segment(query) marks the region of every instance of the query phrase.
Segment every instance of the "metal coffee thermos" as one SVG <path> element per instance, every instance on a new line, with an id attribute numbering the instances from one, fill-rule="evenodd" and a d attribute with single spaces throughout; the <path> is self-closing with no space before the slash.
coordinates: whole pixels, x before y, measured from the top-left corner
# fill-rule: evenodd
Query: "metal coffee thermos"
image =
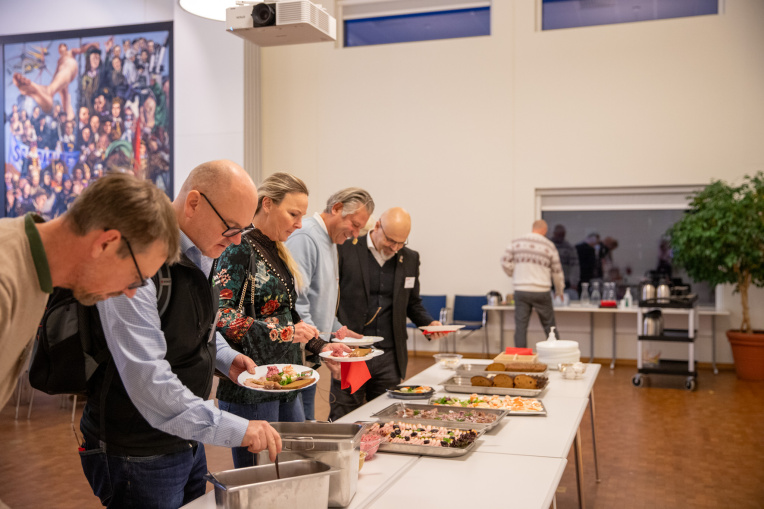
<path id="1" fill-rule="evenodd" d="M 671 294 L 671 288 L 667 281 L 661 281 L 656 290 L 656 297 L 657 299 L 666 301 L 670 300 Z"/>
<path id="2" fill-rule="evenodd" d="M 644 314 L 643 320 L 643 327 L 642 336 L 659 336 L 663 334 L 663 317 L 660 310 L 654 310 Z"/>
<path id="3" fill-rule="evenodd" d="M 641 301 L 647 301 L 652 300 L 656 298 L 656 287 L 650 282 L 643 282 L 641 290 Z"/>

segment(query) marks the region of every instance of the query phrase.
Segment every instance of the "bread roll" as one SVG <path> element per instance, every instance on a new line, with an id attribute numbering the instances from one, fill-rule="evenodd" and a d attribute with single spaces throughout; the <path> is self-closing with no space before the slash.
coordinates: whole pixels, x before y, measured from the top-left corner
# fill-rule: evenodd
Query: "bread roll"
<path id="1" fill-rule="evenodd" d="M 475 386 L 488 387 L 493 386 L 492 382 L 489 378 L 482 376 L 474 376 L 472 377 L 471 378 L 471 385 Z"/>
<path id="2" fill-rule="evenodd" d="M 546 371 L 547 365 L 543 363 L 534 363 L 516 362 L 506 363 L 506 371 L 515 372 L 536 372 L 540 373 Z"/>
<path id="3" fill-rule="evenodd" d="M 491 364 L 490 364 L 486 367 L 486 371 L 505 371 L 505 365 L 502 363 L 495 362 Z"/>
<path id="4" fill-rule="evenodd" d="M 514 382 L 515 388 L 530 389 L 536 389 L 538 385 L 537 380 L 531 376 L 525 375 L 518 375 L 514 377 Z"/>
<path id="5" fill-rule="evenodd" d="M 493 379 L 493 385 L 497 387 L 508 388 L 513 388 L 514 384 L 512 376 L 504 374 L 498 374 Z"/>

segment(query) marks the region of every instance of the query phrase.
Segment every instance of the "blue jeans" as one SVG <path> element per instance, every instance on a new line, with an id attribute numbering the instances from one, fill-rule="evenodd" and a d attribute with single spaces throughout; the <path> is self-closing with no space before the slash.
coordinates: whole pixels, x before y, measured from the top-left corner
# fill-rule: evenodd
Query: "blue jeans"
<path id="1" fill-rule="evenodd" d="M 82 467 L 94 493 L 105 507 L 112 509 L 125 508 L 133 508 L 176 509 L 204 495 L 206 487 L 205 475 L 207 471 L 205 451 L 202 443 L 198 443 L 196 447 L 176 453 L 142 457 L 113 455 L 106 453 L 98 441 L 86 440 L 85 451 L 80 452 Z"/>
<path id="2" fill-rule="evenodd" d="M 296 399 L 290 402 L 274 401 L 256 404 L 241 404 L 226 402 L 219 399 L 218 404 L 220 409 L 249 420 L 264 420 L 270 422 L 303 422 L 305 417 L 301 400 L 298 396 Z M 234 467 L 239 468 L 257 465 L 257 455 L 248 451 L 246 447 L 233 447 L 232 452 Z"/>
<path id="3" fill-rule="evenodd" d="M 315 401 L 317 386 L 315 383 L 314 385 L 308 388 L 301 391 L 299 398 L 302 402 L 304 411 L 305 420 L 315 420 Z"/>

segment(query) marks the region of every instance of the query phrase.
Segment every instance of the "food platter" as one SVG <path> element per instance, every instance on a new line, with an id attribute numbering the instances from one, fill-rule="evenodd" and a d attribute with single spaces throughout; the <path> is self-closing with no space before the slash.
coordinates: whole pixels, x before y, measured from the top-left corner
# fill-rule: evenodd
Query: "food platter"
<path id="1" fill-rule="evenodd" d="M 332 356 L 333 351 L 325 351 L 320 353 L 319 355 L 321 358 L 338 362 L 361 362 L 366 361 L 384 354 L 384 350 L 372 349 L 371 353 L 367 355 L 360 357 L 336 357 Z"/>
<path id="2" fill-rule="evenodd" d="M 548 370 L 541 372 L 534 372 L 518 370 L 508 371 L 486 371 L 487 364 L 461 364 L 456 369 L 455 376 L 467 376 L 469 377 L 478 375 L 483 376 L 490 374 L 507 374 L 513 376 L 520 374 L 539 375 L 547 375 Z"/>
<path id="3" fill-rule="evenodd" d="M 444 457 L 452 457 L 463 456 L 469 452 L 476 446 L 478 438 L 483 434 L 485 430 L 472 428 L 470 429 L 445 426 L 434 426 L 415 424 L 398 421 L 392 421 L 384 422 L 380 421 L 367 426 L 366 432 L 384 437 L 379 446 L 379 451 L 418 455 Z M 439 435 L 452 443 L 448 445 L 433 445 L 439 438 L 431 438 L 430 435 Z M 412 441 L 405 441 L 407 435 L 420 434 L 431 444 L 427 445 L 418 437 L 409 437 Z M 392 437 L 389 430 L 402 430 L 402 434 Z M 457 440 L 467 445 L 455 445 Z M 421 443 L 415 443 L 416 439 Z"/>
<path id="4" fill-rule="evenodd" d="M 397 402 L 372 415 L 380 420 L 385 421 L 393 420 L 417 424 L 440 426 L 445 425 L 449 427 L 490 430 L 498 424 L 510 411 L 506 409 L 495 409 L 483 408 L 479 409 L 465 408 L 457 408 L 445 406 L 426 404 Z"/>
<path id="5" fill-rule="evenodd" d="M 439 333 L 443 332 L 447 333 L 454 332 L 461 329 L 465 327 L 465 325 L 443 325 L 439 326 L 422 326 L 418 328 L 426 334 L 433 333 Z"/>
<path id="6" fill-rule="evenodd" d="M 394 389 L 387 389 L 388 396 L 393 398 L 406 400 L 419 399 L 427 399 L 434 394 L 434 390 L 431 386 L 409 385 L 399 385 Z"/>
<path id="7" fill-rule="evenodd" d="M 261 392 L 280 393 L 290 392 L 294 390 L 301 390 L 316 384 L 320 378 L 319 372 L 306 366 L 291 364 L 270 364 L 266 365 L 256 366 L 254 375 L 244 370 L 237 378 L 239 384 L 247 389 Z M 263 387 L 258 387 L 246 384 L 245 382 L 250 379 L 258 379 L 266 376 L 270 366 L 275 366 L 281 374 L 288 365 L 297 373 L 311 372 L 310 377 L 314 379 L 313 382 L 297 389 L 267 389 Z"/>
<path id="8" fill-rule="evenodd" d="M 430 404 L 445 406 L 453 406 L 465 408 L 480 408 L 509 409 L 509 416 L 546 416 L 547 413 L 542 401 L 540 399 L 497 395 L 485 396 L 473 394 L 466 398 L 462 398 L 447 396 L 434 397 L 430 399 Z"/>
<path id="9" fill-rule="evenodd" d="M 343 339 L 332 338 L 332 342 L 344 344 L 350 346 L 368 346 L 373 344 L 384 340 L 384 338 L 380 336 L 364 336 L 361 338 L 351 338 L 347 337 Z"/>
<path id="10" fill-rule="evenodd" d="M 536 380 L 537 385 L 536 389 L 509 387 L 486 386 L 472 385 L 472 377 L 454 376 L 442 382 L 443 390 L 455 393 L 499 395 L 514 396 L 525 396 L 536 397 L 543 393 L 548 384 L 548 379 L 545 375 L 527 374 L 527 376 Z M 488 375 L 484 378 L 492 379 L 495 375 Z M 505 375 L 508 373 L 500 373 Z"/>

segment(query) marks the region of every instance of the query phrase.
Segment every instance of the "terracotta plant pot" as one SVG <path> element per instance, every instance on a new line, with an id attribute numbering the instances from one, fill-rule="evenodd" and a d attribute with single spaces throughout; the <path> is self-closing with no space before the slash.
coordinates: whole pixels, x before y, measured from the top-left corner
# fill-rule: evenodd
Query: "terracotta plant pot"
<path id="1" fill-rule="evenodd" d="M 739 331 L 728 330 L 726 333 L 731 346 L 737 375 L 739 379 L 753 381 L 764 381 L 764 331 L 755 331 L 752 333 L 743 333 Z"/>

